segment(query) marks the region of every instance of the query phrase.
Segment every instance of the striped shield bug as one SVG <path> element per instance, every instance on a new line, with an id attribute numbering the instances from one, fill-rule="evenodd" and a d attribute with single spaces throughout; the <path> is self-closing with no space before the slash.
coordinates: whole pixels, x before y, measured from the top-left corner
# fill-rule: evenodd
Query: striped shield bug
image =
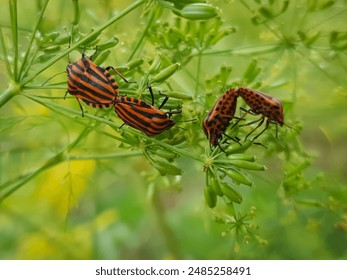
<path id="1" fill-rule="evenodd" d="M 118 96 L 119 90 L 118 86 L 115 80 L 108 71 L 111 69 L 117 74 L 126 82 L 128 82 L 117 70 L 110 66 L 103 68 L 95 64 L 92 60 L 92 56 L 89 58 L 82 54 L 82 58 L 77 61 L 78 62 L 68 64 L 66 69 L 68 80 L 68 87 L 67 92 L 76 97 L 77 100 L 82 111 L 82 117 L 84 114 L 79 98 L 88 105 L 97 108 L 106 108 L 112 106 Z"/>
<path id="2" fill-rule="evenodd" d="M 211 146 L 219 146 L 219 143 L 222 137 L 230 122 L 234 117 L 235 112 L 237 103 L 238 92 L 233 89 L 230 89 L 224 93 L 217 101 L 213 107 L 208 113 L 203 122 L 203 129 L 206 136 L 210 142 Z M 239 142 L 233 138 L 230 139 Z"/>
<path id="3" fill-rule="evenodd" d="M 176 124 L 175 120 L 171 119 L 171 115 L 181 113 L 181 110 L 165 112 L 161 110 L 167 101 L 169 97 L 166 96 L 159 108 L 154 107 L 154 98 L 152 90 L 150 86 L 148 88 L 150 92 L 152 99 L 152 105 L 149 104 L 142 100 L 138 99 L 132 97 L 122 96 L 115 100 L 114 104 L 114 108 L 116 113 L 124 122 L 126 124 L 145 133 L 145 134 L 149 136 L 153 136 L 161 133 L 166 130 L 170 129 L 172 127 Z"/>
<path id="4" fill-rule="evenodd" d="M 244 87 L 239 87 L 236 92 L 243 98 L 246 103 L 250 108 L 246 113 L 248 112 L 256 115 L 261 114 L 262 116 L 261 118 L 255 121 L 251 122 L 246 125 L 251 124 L 258 122 L 258 125 L 247 135 L 245 139 L 254 132 L 257 128 L 261 126 L 267 117 L 267 121 L 265 127 L 257 136 L 253 138 L 253 140 L 259 137 L 268 127 L 270 123 L 278 124 L 283 127 L 284 122 L 283 107 L 281 101 L 265 93 L 252 89 Z"/>

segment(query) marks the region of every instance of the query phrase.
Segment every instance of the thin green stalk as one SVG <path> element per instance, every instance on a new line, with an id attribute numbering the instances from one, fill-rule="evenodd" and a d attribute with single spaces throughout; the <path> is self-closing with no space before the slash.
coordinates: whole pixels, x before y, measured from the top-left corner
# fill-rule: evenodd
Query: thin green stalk
<path id="1" fill-rule="evenodd" d="M 134 152 L 125 152 L 115 153 L 100 155 L 101 154 L 93 155 L 68 155 L 65 151 L 62 151 L 47 161 L 43 165 L 36 169 L 18 177 L 8 181 L 1 185 L 0 186 L 0 190 L 8 189 L 9 190 L 0 195 L 0 203 L 19 189 L 25 184 L 30 181 L 43 172 L 48 169 L 54 166 L 67 160 L 93 160 L 115 158 L 126 157 L 142 155 L 142 151 Z M 68 151 L 72 150 L 81 140 L 85 138 L 85 137 L 88 132 L 89 128 L 85 128 L 82 132 L 66 149 Z"/>
<path id="2" fill-rule="evenodd" d="M 104 154 L 98 154 L 78 155 L 73 155 L 75 154 L 69 155 L 67 156 L 68 160 L 95 160 L 108 159 L 123 158 L 127 158 L 137 156 L 142 156 L 144 152 L 140 151 L 125 151 L 127 152 L 123 152 Z"/>
<path id="3" fill-rule="evenodd" d="M 42 105 L 51 110 L 58 113 L 70 118 L 73 118 L 75 122 L 79 122 L 78 123 L 83 125 L 90 129 L 93 129 L 118 141 L 123 142 L 124 142 L 124 139 L 120 137 L 114 136 L 116 135 L 111 135 L 103 130 L 93 126 L 88 126 L 90 125 L 86 124 L 85 120 L 91 119 L 96 121 L 100 123 L 106 124 L 115 129 L 116 129 L 120 128 L 113 122 L 87 113 L 84 114 L 84 118 L 77 119 L 74 117 L 80 117 L 81 115 L 81 111 L 75 110 L 65 106 L 47 101 L 47 100 L 43 101 L 39 99 L 41 98 L 35 96 L 25 95 L 27 97 L 32 100 L 37 102 Z"/>
<path id="4" fill-rule="evenodd" d="M 69 152 L 70 151 L 82 140 L 86 138 L 90 131 L 89 127 L 85 127 L 84 129 L 74 141 L 68 145 L 66 150 Z"/>
<path id="5" fill-rule="evenodd" d="M 14 81 L 18 82 L 18 52 L 19 54 L 18 45 L 18 31 L 17 12 L 17 0 L 10 0 L 10 7 L 11 27 L 12 32 L 13 48 L 14 52 L 13 59 L 13 64 L 14 66 L 13 71 L 13 75 Z"/>
<path id="6" fill-rule="evenodd" d="M 16 95 L 20 93 L 20 89 L 19 86 L 13 84 L 9 84 L 11 85 L 0 95 L 0 108 L 4 105 Z"/>
<path id="7" fill-rule="evenodd" d="M 8 57 L 6 48 L 3 36 L 2 28 L 0 26 L 0 44 L 1 52 L 2 52 L 6 67 L 8 75 L 12 80 L 13 78 L 13 74 Z"/>
<path id="8" fill-rule="evenodd" d="M 128 59 L 127 62 L 131 61 L 135 54 L 138 50 L 139 49 L 143 42 L 145 37 L 147 36 L 147 32 L 150 27 L 152 24 L 156 14 L 156 11 L 157 10 L 153 9 L 147 24 L 145 28 L 142 32 L 142 34 L 139 39 Z"/>
<path id="9" fill-rule="evenodd" d="M 271 53 L 275 52 L 282 47 L 279 43 L 274 43 L 272 44 L 267 44 L 256 46 L 247 46 L 235 48 L 232 48 L 224 50 L 209 50 L 205 51 L 200 55 L 204 56 L 213 55 L 211 56 L 218 55 L 224 55 L 222 54 L 229 55 L 257 55 Z M 199 55 L 199 53 L 198 53 L 190 55 L 193 57 Z"/>
<path id="10" fill-rule="evenodd" d="M 176 153 L 179 155 L 194 159 L 198 161 L 203 162 L 203 158 L 190 152 L 165 143 L 165 142 L 156 139 L 152 137 L 147 136 L 143 133 L 134 129 L 130 129 L 129 132 L 154 143 L 166 149 Z M 72 114 L 76 116 L 80 116 L 80 112 L 64 106 L 54 103 L 50 102 L 46 100 L 43 102 L 40 98 L 32 96 L 25 94 L 25 96 L 37 102 L 50 109 L 59 113 L 63 113 L 61 112 Z M 85 113 L 85 118 L 92 119 L 97 121 L 108 125 L 116 129 L 119 129 L 118 125 L 112 121 L 89 114 Z M 116 139 L 122 142 L 125 141 L 121 138 Z M 115 135 L 113 138 L 117 138 Z"/>
<path id="11" fill-rule="evenodd" d="M 43 90 L 48 89 L 50 90 L 55 89 L 66 90 L 67 88 L 66 82 L 64 82 L 64 85 L 50 85 L 46 86 L 34 85 L 30 85 L 23 87 L 23 90 L 36 90 L 38 89 Z M 36 95 L 36 97 L 51 99 L 56 99 L 65 98 L 63 97 L 44 96 L 40 96 Z"/>
<path id="12" fill-rule="evenodd" d="M 62 152 L 56 155 L 45 163 L 40 167 L 21 176 L 4 183 L 4 184 L 0 185 L 0 190 L 9 189 L 9 190 L 4 193 L 0 195 L 0 204 L 8 197 L 11 195 L 29 181 L 31 180 L 40 174 L 44 171 L 64 161 L 65 160 L 64 153 Z"/>
<path id="13" fill-rule="evenodd" d="M 23 61 L 22 67 L 23 65 L 23 69 L 21 69 L 21 77 L 19 78 L 23 79 L 26 75 L 27 77 L 27 75 L 31 68 L 32 63 L 33 65 L 34 59 L 35 59 L 37 54 L 39 51 L 39 49 L 37 48 L 32 52 L 30 54 L 30 58 L 28 62 L 27 62 L 25 66 Z"/>
<path id="14" fill-rule="evenodd" d="M 199 85 L 201 70 L 201 63 L 202 57 L 201 53 L 202 53 L 201 49 L 199 49 L 198 58 L 197 67 L 196 78 L 196 82 L 194 98 L 198 98 L 197 97 L 199 93 Z"/>
<path id="15" fill-rule="evenodd" d="M 82 39 L 72 46 L 54 57 L 48 61 L 40 67 L 30 75 L 25 78 L 21 81 L 21 85 L 23 86 L 30 82 L 37 76 L 44 71 L 54 64 L 62 58 L 67 56 L 70 52 L 76 49 L 81 45 L 82 45 L 94 36 L 95 36 L 126 15 L 141 5 L 146 1 L 144 0 L 139 0 L 134 3 L 112 18 L 108 21 L 101 25 Z"/>
<path id="16" fill-rule="evenodd" d="M 47 101 L 48 100 L 43 101 L 38 97 L 25 94 L 24 94 L 26 97 L 50 109 L 56 112 L 60 113 L 64 112 L 65 113 L 71 114 L 75 116 L 81 116 L 81 111 L 75 110 L 65 106 L 55 103 Z M 116 127 L 115 123 L 111 121 L 86 113 L 84 114 L 85 118 L 83 119 L 92 119 L 98 121 L 98 122 L 106 124 L 112 127 Z"/>
<path id="17" fill-rule="evenodd" d="M 24 77 L 24 73 L 22 73 L 25 66 L 28 70 L 30 68 L 33 60 L 32 59 L 28 65 L 26 65 L 34 39 L 35 39 L 36 33 L 42 21 L 46 8 L 48 4 L 49 0 L 46 0 L 41 10 L 38 18 L 34 28 L 32 32 L 30 40 L 24 57 L 21 67 L 19 71 L 19 80 Z"/>
<path id="18" fill-rule="evenodd" d="M 72 22 L 72 23 L 75 27 L 79 22 L 80 18 L 80 11 L 79 7 L 78 0 L 72 0 L 74 13 L 74 18 Z"/>

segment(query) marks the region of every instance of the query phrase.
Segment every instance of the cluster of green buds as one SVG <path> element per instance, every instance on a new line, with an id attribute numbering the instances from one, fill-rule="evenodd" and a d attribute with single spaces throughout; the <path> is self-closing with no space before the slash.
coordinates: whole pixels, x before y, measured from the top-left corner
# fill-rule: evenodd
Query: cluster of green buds
<path id="1" fill-rule="evenodd" d="M 175 5 L 167 5 L 167 7 L 171 9 L 175 14 L 183 18 L 191 20 L 205 20 L 210 19 L 215 17 L 219 14 L 218 13 L 217 9 L 213 6 L 209 4 L 208 5 L 205 1 L 197 0 L 191 0 L 185 1 L 181 0 L 177 0 L 173 1 L 169 1 Z"/>
<path id="2" fill-rule="evenodd" d="M 144 152 L 145 155 L 151 164 L 155 169 L 159 171 L 160 175 L 182 175 L 182 169 L 178 167 L 177 166 L 174 161 L 178 156 L 177 154 L 171 151 L 165 149 L 149 146 Z"/>
<path id="3" fill-rule="evenodd" d="M 68 43 L 69 43 L 70 37 L 69 35 L 65 33 L 61 33 L 57 31 L 54 31 L 54 32 L 43 34 L 39 32 L 36 33 L 35 40 L 38 51 L 41 52 L 38 58 L 38 62 L 44 62 L 49 60 L 50 59 L 64 48 L 65 48 Z"/>
<path id="4" fill-rule="evenodd" d="M 347 32 L 342 32 L 332 31 L 330 34 L 329 42 L 331 47 L 334 51 L 341 52 L 345 52 L 347 49 Z"/>
<path id="5" fill-rule="evenodd" d="M 153 25 L 148 33 L 149 38 L 154 45 L 158 45 L 163 50 L 167 50 L 166 54 L 171 61 L 177 61 L 183 64 L 187 63 L 191 58 L 191 56 L 216 44 L 225 37 L 235 32 L 237 30 L 233 27 L 223 27 L 223 22 L 220 17 L 213 17 L 212 19 L 208 19 L 197 21 L 184 19 L 183 17 L 177 17 L 173 24 L 166 22 L 165 23 L 159 22 Z"/>
<path id="6" fill-rule="evenodd" d="M 266 4 L 261 1 L 256 1 L 259 7 L 253 11 L 254 16 L 252 18 L 252 22 L 255 24 L 262 24 L 274 19 L 284 13 L 287 9 L 289 5 L 289 1 L 288 0 L 284 1 L 281 2 L 279 6 L 274 0 L 269 0 Z"/>
<path id="7" fill-rule="evenodd" d="M 244 153 L 252 144 L 252 141 L 247 141 L 241 144 L 237 143 L 232 144 L 224 151 L 206 158 L 204 168 L 206 172 L 206 183 L 204 192 L 207 205 L 211 208 L 215 207 L 217 203 L 217 197 L 223 197 L 226 204 L 241 203 L 242 201 L 242 196 L 235 187 L 241 185 L 251 187 L 253 186 L 253 182 L 246 174 L 245 170 L 262 171 L 267 168 L 263 165 L 255 163 L 255 156 L 248 155 Z"/>

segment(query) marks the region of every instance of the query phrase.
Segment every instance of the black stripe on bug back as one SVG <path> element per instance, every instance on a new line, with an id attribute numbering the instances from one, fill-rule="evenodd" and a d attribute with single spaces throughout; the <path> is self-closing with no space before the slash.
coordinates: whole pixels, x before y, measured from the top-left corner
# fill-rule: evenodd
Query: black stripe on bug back
<path id="1" fill-rule="evenodd" d="M 145 133 L 146 135 L 151 136 L 159 134 L 175 125 L 175 121 L 169 118 L 166 113 L 141 100 L 129 97 L 125 97 L 121 96 L 114 104 L 117 115 L 127 124 Z"/>
<path id="2" fill-rule="evenodd" d="M 69 64 L 66 69 L 68 80 L 68 92 L 84 102 L 88 105 L 97 108 L 105 108 L 110 107 L 118 96 L 119 89 L 117 83 L 108 71 L 102 67 L 98 66 L 87 57 L 83 55 L 82 58 L 74 63 Z"/>

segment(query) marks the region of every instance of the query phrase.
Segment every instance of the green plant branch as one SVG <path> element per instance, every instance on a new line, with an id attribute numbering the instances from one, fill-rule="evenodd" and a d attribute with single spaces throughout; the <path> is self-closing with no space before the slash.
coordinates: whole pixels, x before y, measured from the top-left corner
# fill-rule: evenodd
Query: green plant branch
<path id="1" fill-rule="evenodd" d="M 10 8 L 11 28 L 12 32 L 13 48 L 14 51 L 13 56 L 13 77 L 15 82 L 19 81 L 18 80 L 18 55 L 19 51 L 18 46 L 18 31 L 17 12 L 17 0 L 10 0 Z"/>
<path id="2" fill-rule="evenodd" d="M 73 26 L 75 26 L 79 23 L 80 17 L 80 11 L 79 9 L 78 0 L 72 0 L 73 7 L 74 13 L 74 17 L 72 23 Z"/>
<path id="3" fill-rule="evenodd" d="M 36 58 L 36 54 L 40 51 L 39 50 L 37 47 L 31 54 L 28 63 L 27 62 L 25 66 L 23 63 L 23 68 L 21 74 L 21 79 L 23 79 L 27 74 L 30 70 L 35 58 Z"/>
<path id="4" fill-rule="evenodd" d="M 142 34 L 134 47 L 127 61 L 131 61 L 140 47 L 143 43 L 144 39 L 147 35 L 147 32 L 151 25 L 152 25 L 153 21 L 154 20 L 156 15 L 156 11 L 154 10 L 152 11 L 147 24 L 145 28 L 142 33 Z"/>
<path id="5" fill-rule="evenodd" d="M 69 153 L 80 141 L 84 139 L 89 132 L 90 131 L 89 127 L 85 127 L 85 128 L 75 140 L 66 147 L 63 150 L 47 161 L 41 166 L 32 171 L 29 172 L 14 179 L 9 180 L 0 186 L 0 190 L 2 191 L 6 189 L 10 189 L 4 193 L 0 197 L 0 203 L 20 188 L 25 184 L 46 170 L 56 165 L 65 161 L 72 160 L 91 160 L 112 158 L 119 157 L 124 157 L 135 156 L 142 153 L 136 152 L 132 153 L 128 152 L 116 153 L 103 155 L 87 155 L 69 155 Z"/>
<path id="6" fill-rule="evenodd" d="M 108 21 L 103 24 L 87 35 L 82 39 L 73 45 L 72 46 L 54 57 L 40 67 L 30 75 L 25 78 L 21 81 L 21 86 L 23 86 L 30 82 L 37 76 L 51 66 L 57 62 L 57 61 L 66 56 L 72 51 L 76 49 L 81 45 L 82 45 L 94 36 L 95 36 L 132 11 L 144 3 L 145 3 L 145 0 L 139 0 L 134 3 L 112 18 Z"/>
<path id="7" fill-rule="evenodd" d="M 278 49 L 282 48 L 280 43 L 272 43 L 270 44 L 264 44 L 256 46 L 246 46 L 234 48 L 232 48 L 224 50 L 207 50 L 202 52 L 201 56 L 218 55 L 258 55 L 272 53 L 278 51 Z M 198 53 L 194 53 L 190 56 L 194 57 L 200 54 Z"/>
<path id="8" fill-rule="evenodd" d="M 0 108 L 10 100 L 16 95 L 20 93 L 21 91 L 19 86 L 14 84 L 10 84 L 8 88 L 0 95 Z"/>
<path id="9" fill-rule="evenodd" d="M 32 32 L 30 40 L 24 57 L 21 67 L 19 71 L 19 80 L 22 79 L 27 71 L 26 70 L 24 74 L 23 71 L 23 70 L 25 66 L 28 70 L 31 66 L 33 61 L 33 59 L 31 59 L 27 66 L 27 61 L 36 35 L 36 33 L 41 23 L 46 9 L 48 4 L 49 0 L 46 0 L 41 10 L 38 18 L 34 28 Z"/>
<path id="10" fill-rule="evenodd" d="M 9 190 L 4 193 L 0 195 L 0 204 L 8 197 L 11 195 L 29 181 L 31 180 L 40 174 L 44 171 L 64 161 L 64 153 L 60 152 L 45 163 L 40 167 L 36 169 L 18 177 L 6 182 L 0 186 L 0 190 L 9 189 Z"/>
<path id="11" fill-rule="evenodd" d="M 98 34 L 102 31 L 141 5 L 146 1 L 144 0 L 139 0 L 131 5 L 102 25 L 86 36 L 78 42 L 72 46 L 51 59 L 25 78 L 19 83 L 19 87 L 10 85 L 6 91 L 0 95 L 0 108 L 16 95 L 20 93 L 19 88 L 21 88 L 33 80 L 37 76 L 59 60 L 64 57 L 69 53 L 87 41 L 92 37 Z M 18 40 L 17 15 L 17 6 L 15 0 L 11 0 L 10 4 L 10 8 L 12 25 L 12 31 L 14 40 L 14 61 L 13 80 L 17 82 L 18 76 L 18 44 L 15 44 Z M 3 41 L 1 44 L 4 47 Z M 14 93 L 12 91 L 15 89 Z"/>
<path id="12" fill-rule="evenodd" d="M 197 64 L 196 81 L 194 97 L 195 99 L 198 96 L 199 92 L 199 85 L 201 70 L 202 55 L 202 51 L 200 48 L 198 54 L 197 60 L 198 58 Z"/>
<path id="13" fill-rule="evenodd" d="M 127 158 L 137 156 L 142 156 L 144 152 L 140 151 L 127 151 L 125 152 L 112 153 L 104 154 L 98 154 L 78 155 L 72 154 L 67 155 L 68 160 L 97 160 L 108 159 L 123 158 Z"/>
<path id="14" fill-rule="evenodd" d="M 165 142 L 156 139 L 152 137 L 147 136 L 141 132 L 133 129 L 126 130 L 130 133 L 145 139 L 177 154 L 183 156 L 196 160 L 203 163 L 203 158 L 190 152 L 176 147 L 165 143 Z M 44 106 L 50 109 L 59 113 L 64 112 L 67 116 L 66 112 L 67 113 L 77 116 L 81 115 L 80 111 L 77 111 L 61 105 L 45 100 L 44 102 L 37 97 L 25 94 L 25 96 L 34 101 L 39 103 Z M 109 126 L 118 130 L 119 126 L 115 123 L 109 120 L 105 120 L 104 118 L 100 118 L 91 114 L 85 113 L 85 118 L 92 119 L 105 124 L 109 125 Z M 118 141 L 124 142 L 123 138 L 118 138 L 114 136 Z"/>
<path id="15" fill-rule="evenodd" d="M 2 52 L 6 67 L 8 75 L 9 75 L 10 79 L 13 79 L 13 74 L 8 57 L 6 48 L 3 36 L 2 28 L 0 26 L 0 47 Z"/>

